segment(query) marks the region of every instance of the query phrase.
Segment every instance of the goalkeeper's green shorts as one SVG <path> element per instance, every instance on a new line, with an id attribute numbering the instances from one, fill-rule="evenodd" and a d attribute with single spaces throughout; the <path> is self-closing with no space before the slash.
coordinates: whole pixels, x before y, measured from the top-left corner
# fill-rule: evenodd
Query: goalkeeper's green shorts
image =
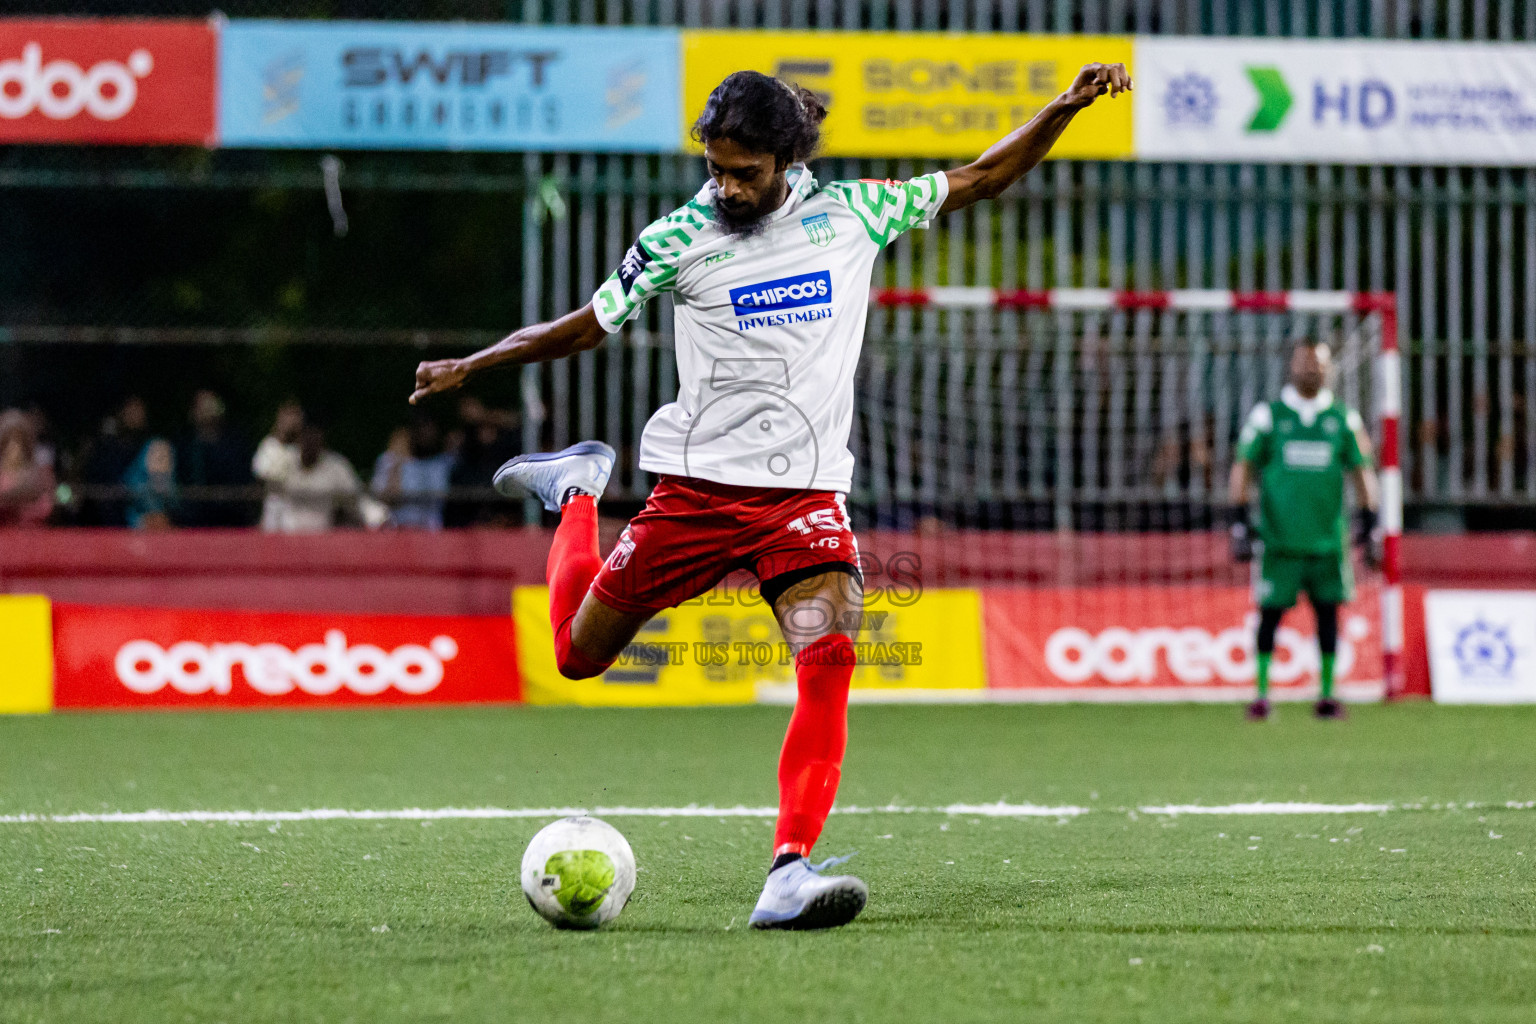
<path id="1" fill-rule="evenodd" d="M 1272 553 L 1265 551 L 1258 564 L 1255 582 L 1255 601 L 1263 609 L 1288 609 L 1296 604 L 1299 593 L 1305 592 L 1312 603 L 1344 604 L 1352 599 L 1354 590 L 1352 567 L 1347 555 L 1298 556 Z"/>

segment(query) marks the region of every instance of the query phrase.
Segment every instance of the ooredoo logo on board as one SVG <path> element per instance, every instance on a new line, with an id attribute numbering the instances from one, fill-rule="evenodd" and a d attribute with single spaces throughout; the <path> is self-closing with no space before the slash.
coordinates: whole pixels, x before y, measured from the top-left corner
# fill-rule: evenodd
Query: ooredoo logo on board
<path id="1" fill-rule="evenodd" d="M 440 703 L 518 700 L 520 695 L 510 619 L 494 616 L 389 616 L 298 614 L 121 608 L 55 604 L 55 700 L 58 707 L 235 706 Z"/>
<path id="2" fill-rule="evenodd" d="M 1161 699 L 1207 692 L 1248 693 L 1255 677 L 1254 648 L 1256 619 L 1248 589 L 1237 586 L 1101 586 L 1074 588 L 989 588 L 982 593 L 989 687 L 1000 689 L 1115 694 L 1115 699 Z M 1358 690 L 1380 685 L 1383 672 L 1379 625 L 1372 619 L 1378 595 L 1373 591 L 1363 593 L 1342 611 L 1336 671 L 1340 683 Z M 1279 693 L 1314 685 L 1319 663 L 1311 615 L 1305 608 L 1288 616 L 1279 630 L 1270 680 Z"/>
<path id="3" fill-rule="evenodd" d="M 168 686 L 184 694 L 232 693 L 237 666 L 246 684 L 259 693 L 278 697 L 299 690 L 315 696 L 330 696 L 344 688 L 358 695 L 373 696 L 392 688 L 404 694 L 420 695 L 432 692 L 444 679 L 446 663 L 458 655 L 458 644 L 450 635 L 437 635 L 427 644 L 404 644 L 389 652 L 374 644 L 350 645 L 342 630 L 328 630 L 323 643 L 306 644 L 293 651 L 278 643 L 201 643 L 185 640 L 165 648 L 151 640 L 132 640 L 120 647 L 113 662 L 118 681 L 137 694 L 154 694 Z"/>
<path id="4" fill-rule="evenodd" d="M 142 144 L 212 144 L 215 138 L 215 32 L 210 23 L 191 21 L 111 20 L 0 20 L 0 141 Z"/>

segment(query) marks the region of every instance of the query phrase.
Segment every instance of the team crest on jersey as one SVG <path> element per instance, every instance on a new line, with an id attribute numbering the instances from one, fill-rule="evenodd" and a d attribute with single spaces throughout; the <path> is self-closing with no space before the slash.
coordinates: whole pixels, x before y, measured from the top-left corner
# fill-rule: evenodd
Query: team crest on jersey
<path id="1" fill-rule="evenodd" d="M 830 244 L 835 237 L 835 231 L 830 222 L 829 215 L 825 213 L 803 218 L 801 222 L 812 244 L 824 247 Z"/>
<path id="2" fill-rule="evenodd" d="M 635 544 L 627 526 L 622 532 L 616 544 L 607 561 L 608 569 L 616 572 L 626 568 L 635 550 Z"/>

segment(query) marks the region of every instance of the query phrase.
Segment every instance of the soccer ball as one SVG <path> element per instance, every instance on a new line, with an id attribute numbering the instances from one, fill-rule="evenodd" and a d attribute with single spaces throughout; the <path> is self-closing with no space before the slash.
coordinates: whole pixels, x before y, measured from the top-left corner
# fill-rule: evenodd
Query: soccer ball
<path id="1" fill-rule="evenodd" d="M 537 833 L 525 851 L 520 868 L 523 891 L 535 911 L 558 928 L 593 929 L 618 917 L 635 887 L 636 865 L 630 846 L 618 830 L 601 820 L 584 815 L 556 820 Z"/>

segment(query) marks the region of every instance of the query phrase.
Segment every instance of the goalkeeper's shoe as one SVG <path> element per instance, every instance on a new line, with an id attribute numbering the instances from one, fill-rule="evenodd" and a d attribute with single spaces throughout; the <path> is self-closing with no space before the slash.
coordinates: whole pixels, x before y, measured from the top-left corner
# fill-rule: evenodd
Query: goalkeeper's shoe
<path id="1" fill-rule="evenodd" d="M 1250 721 L 1267 721 L 1271 715 L 1271 705 L 1269 700 L 1264 697 L 1253 701 L 1246 706 L 1245 712 L 1246 718 Z"/>
<path id="2" fill-rule="evenodd" d="M 823 876 L 819 872 L 843 862 L 849 858 L 833 858 L 814 866 L 803 856 L 770 872 L 762 894 L 749 920 L 751 927 L 758 929 L 810 930 L 841 926 L 853 920 L 867 904 L 868 891 L 864 881 L 852 876 Z"/>
<path id="3" fill-rule="evenodd" d="M 1323 698 L 1316 702 L 1314 710 L 1315 715 L 1318 719 L 1331 720 L 1339 720 L 1347 717 L 1345 706 L 1339 700 L 1332 698 Z"/>
<path id="4" fill-rule="evenodd" d="M 526 493 L 537 497 L 550 512 L 559 512 L 563 505 L 576 495 L 583 494 L 599 498 L 605 489 L 615 461 L 615 452 L 609 445 L 598 441 L 583 441 L 556 453 L 536 453 L 517 456 L 502 465 L 493 476 L 493 486 L 505 497 L 519 497 Z"/>

